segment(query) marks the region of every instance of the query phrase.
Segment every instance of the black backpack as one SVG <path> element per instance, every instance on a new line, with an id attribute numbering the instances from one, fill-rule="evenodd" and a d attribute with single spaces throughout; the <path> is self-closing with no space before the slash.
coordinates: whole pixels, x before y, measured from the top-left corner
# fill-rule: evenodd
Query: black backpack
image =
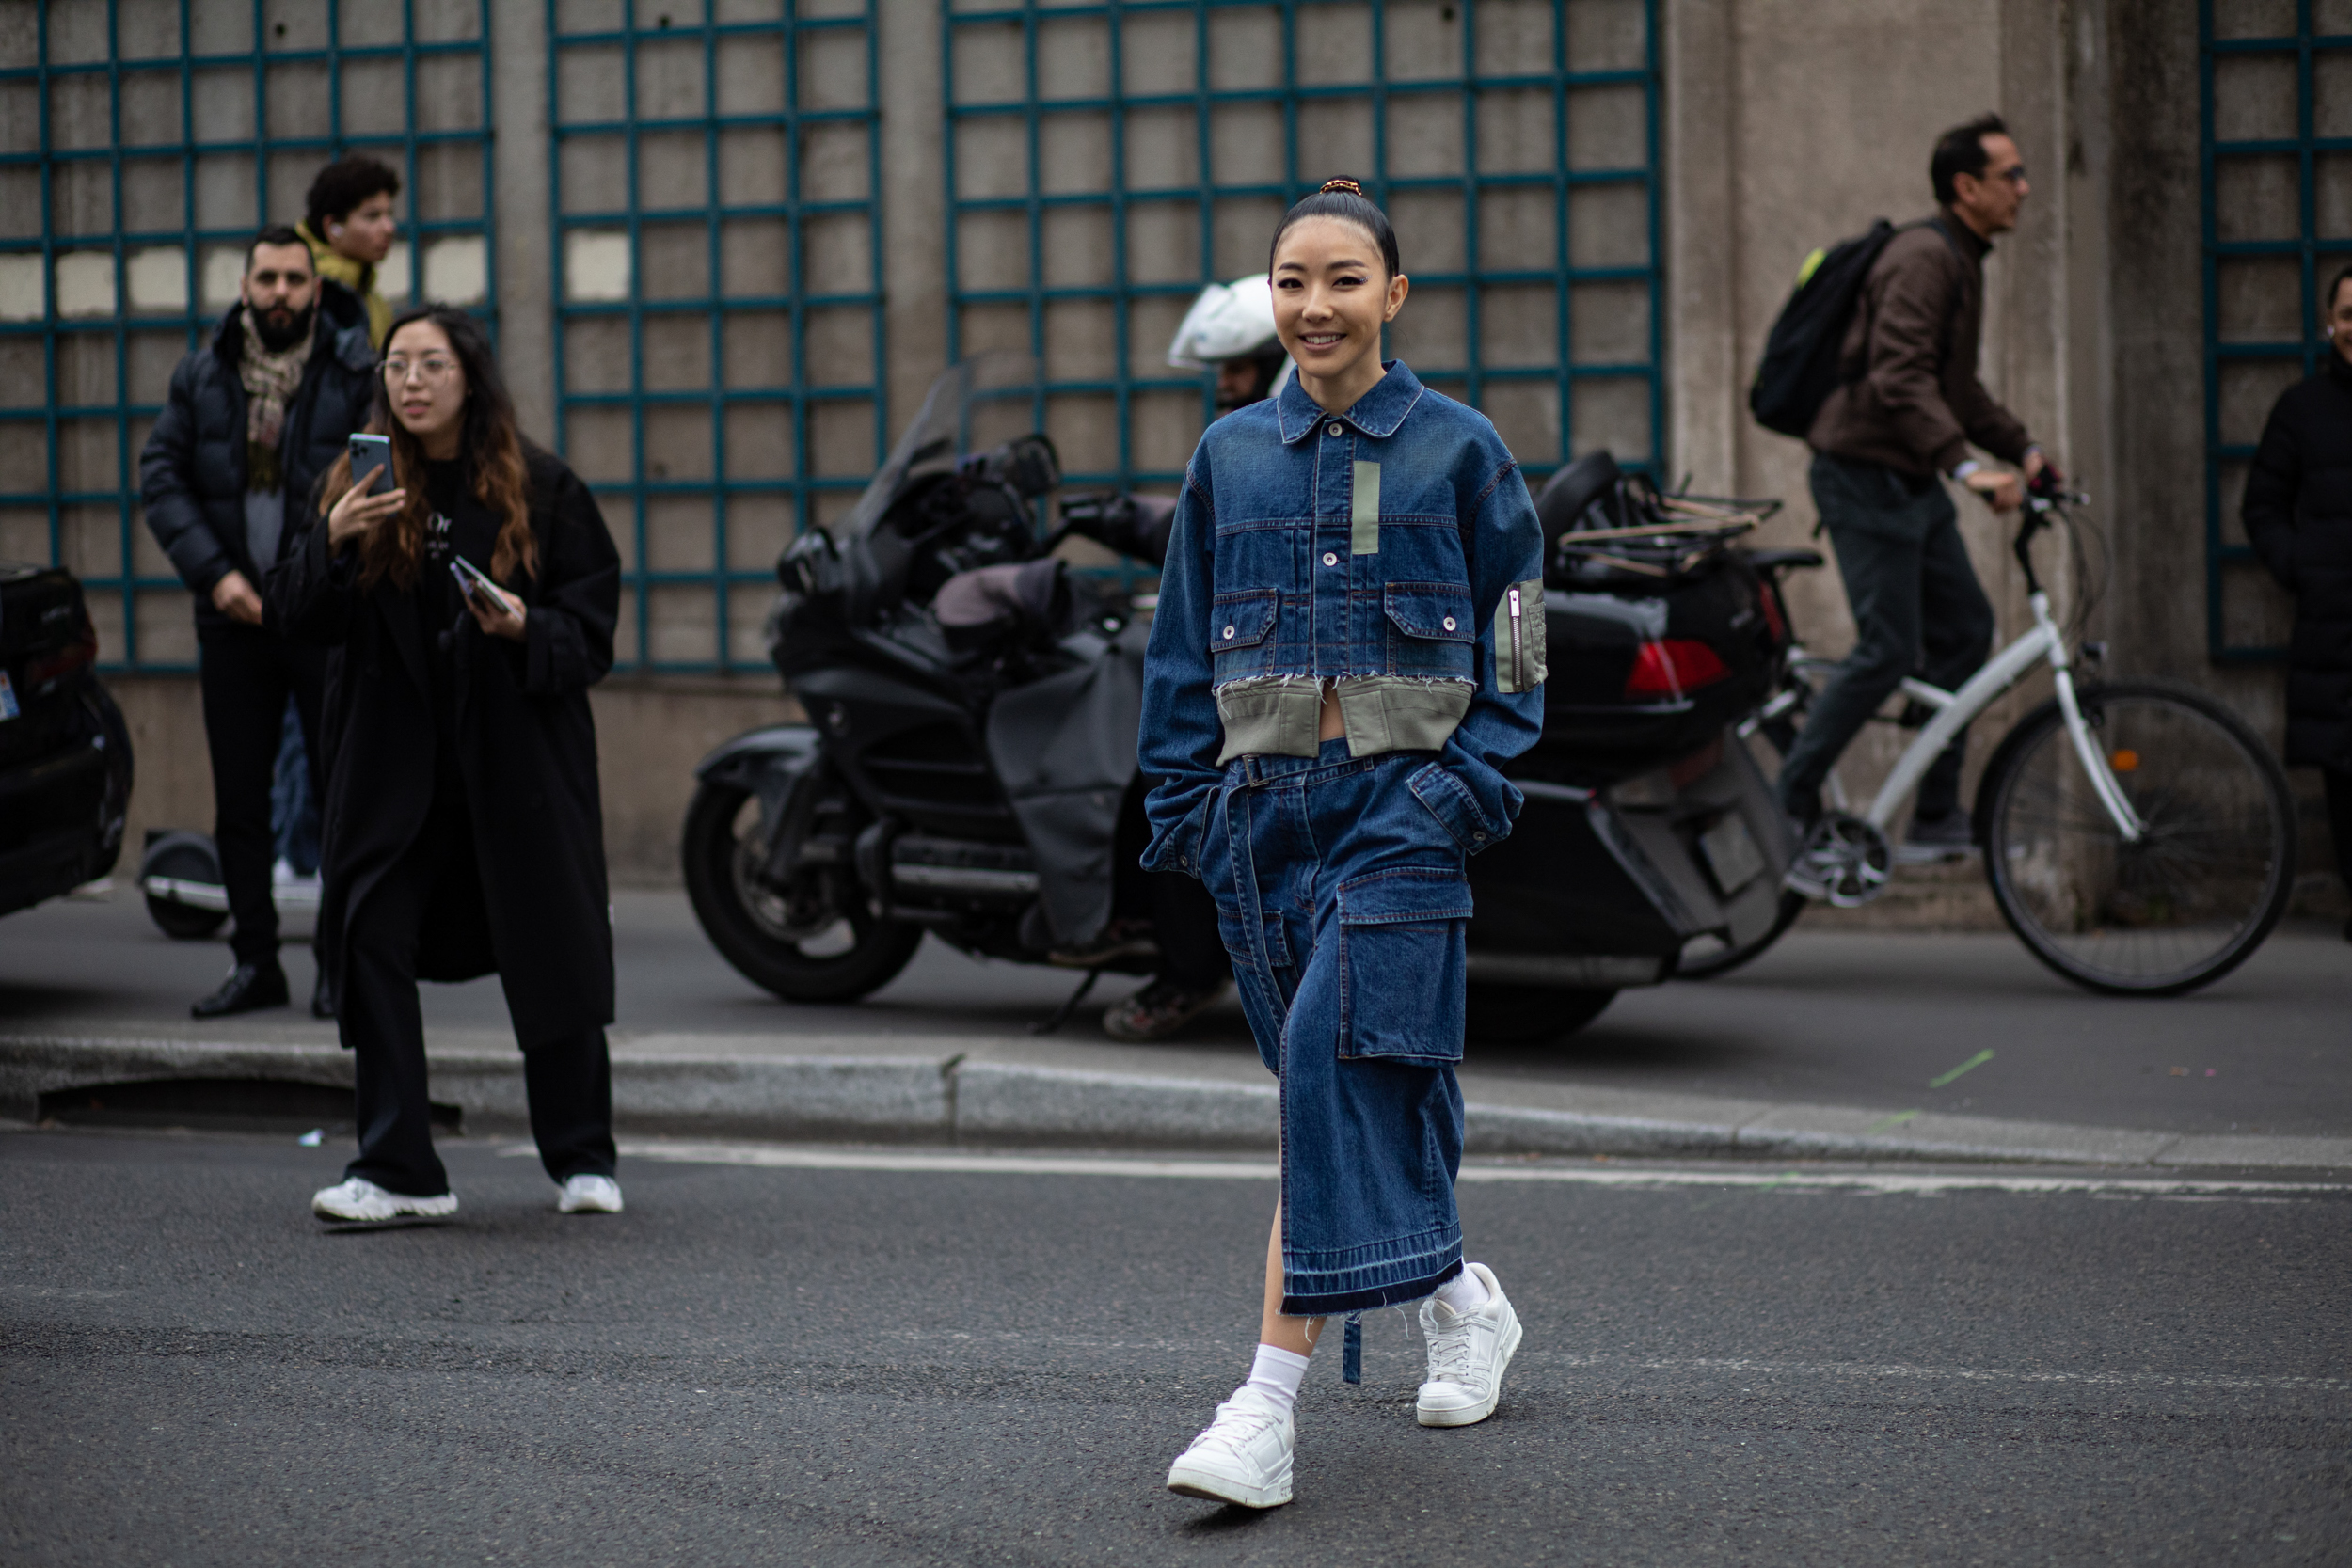
<path id="1" fill-rule="evenodd" d="M 1864 235 L 1809 254 L 1800 271 L 1797 285 L 1772 326 L 1748 397 L 1752 414 L 1767 430 L 1802 438 L 1840 380 L 1838 356 L 1863 283 L 1882 251 L 1899 230 L 1883 217 Z"/>

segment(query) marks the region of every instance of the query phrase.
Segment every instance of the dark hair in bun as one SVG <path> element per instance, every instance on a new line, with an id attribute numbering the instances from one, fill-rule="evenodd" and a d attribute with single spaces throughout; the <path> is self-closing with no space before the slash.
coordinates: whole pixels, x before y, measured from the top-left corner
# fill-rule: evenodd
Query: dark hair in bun
<path id="1" fill-rule="evenodd" d="M 1382 209 L 1363 195 L 1361 186 L 1355 181 L 1343 178 L 1327 181 L 1318 192 L 1300 200 L 1288 211 L 1276 230 L 1269 251 L 1269 273 L 1284 234 L 1298 222 L 1312 217 L 1331 217 L 1351 223 L 1366 230 L 1377 243 L 1388 276 L 1392 278 L 1402 274 L 1400 253 L 1393 229 Z"/>

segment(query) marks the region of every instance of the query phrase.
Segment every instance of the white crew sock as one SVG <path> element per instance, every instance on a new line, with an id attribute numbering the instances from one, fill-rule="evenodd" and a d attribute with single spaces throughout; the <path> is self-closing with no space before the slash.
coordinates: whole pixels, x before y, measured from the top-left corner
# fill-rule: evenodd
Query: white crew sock
<path id="1" fill-rule="evenodd" d="M 1476 1312 L 1491 1299 L 1491 1293 L 1478 1275 L 1467 1263 L 1461 1273 L 1438 1288 L 1434 1293 L 1437 1299 L 1457 1315 Z"/>
<path id="2" fill-rule="evenodd" d="M 1256 1391 L 1276 1402 L 1286 1414 L 1293 1410 L 1310 1358 L 1269 1344 L 1260 1343 L 1257 1348 L 1250 1374 L 1243 1387 Z"/>

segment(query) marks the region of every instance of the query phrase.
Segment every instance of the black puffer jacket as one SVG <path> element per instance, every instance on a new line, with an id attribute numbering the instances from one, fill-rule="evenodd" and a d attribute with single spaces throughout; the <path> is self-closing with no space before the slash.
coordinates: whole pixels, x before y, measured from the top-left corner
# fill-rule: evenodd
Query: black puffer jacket
<path id="1" fill-rule="evenodd" d="M 2288 762 L 2352 769 L 2352 366 L 2331 352 L 2323 370 L 2283 393 L 2270 415 L 2248 479 L 2241 514 L 2249 538 L 2263 563 L 2296 598 L 2286 696 L 2288 721 L 2286 750 Z"/>
<path id="2" fill-rule="evenodd" d="M 257 591 L 273 562 L 253 562 L 246 543 L 246 400 L 239 372 L 243 335 L 239 307 L 229 309 L 208 347 L 187 355 L 173 372 L 167 398 L 143 451 L 140 467 L 147 526 L 195 595 L 199 626 L 229 620 L 212 602 L 212 590 L 231 569 L 242 573 Z M 300 387 L 287 411 L 280 446 L 289 516 L 279 538 L 280 560 L 299 540 L 301 516 L 320 477 L 367 420 L 373 393 L 375 358 L 360 302 L 339 285 L 322 283 L 318 335 Z"/>

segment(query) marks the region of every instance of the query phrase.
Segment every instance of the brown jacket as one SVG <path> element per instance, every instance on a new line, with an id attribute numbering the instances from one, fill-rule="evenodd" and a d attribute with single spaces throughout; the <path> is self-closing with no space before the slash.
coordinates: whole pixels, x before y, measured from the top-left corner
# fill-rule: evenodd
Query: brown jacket
<path id="1" fill-rule="evenodd" d="M 1969 441 L 2009 463 L 2021 462 L 2030 440 L 2022 423 L 1990 396 L 1978 378 L 1982 306 L 1981 259 L 1992 246 L 1947 211 L 1931 222 L 1899 231 L 1885 246 L 1868 272 L 1841 351 L 1841 383 L 1823 404 L 1806 436 L 1813 450 L 1854 461 L 1877 464 L 1917 478 L 1949 471 L 1966 457 Z"/>

